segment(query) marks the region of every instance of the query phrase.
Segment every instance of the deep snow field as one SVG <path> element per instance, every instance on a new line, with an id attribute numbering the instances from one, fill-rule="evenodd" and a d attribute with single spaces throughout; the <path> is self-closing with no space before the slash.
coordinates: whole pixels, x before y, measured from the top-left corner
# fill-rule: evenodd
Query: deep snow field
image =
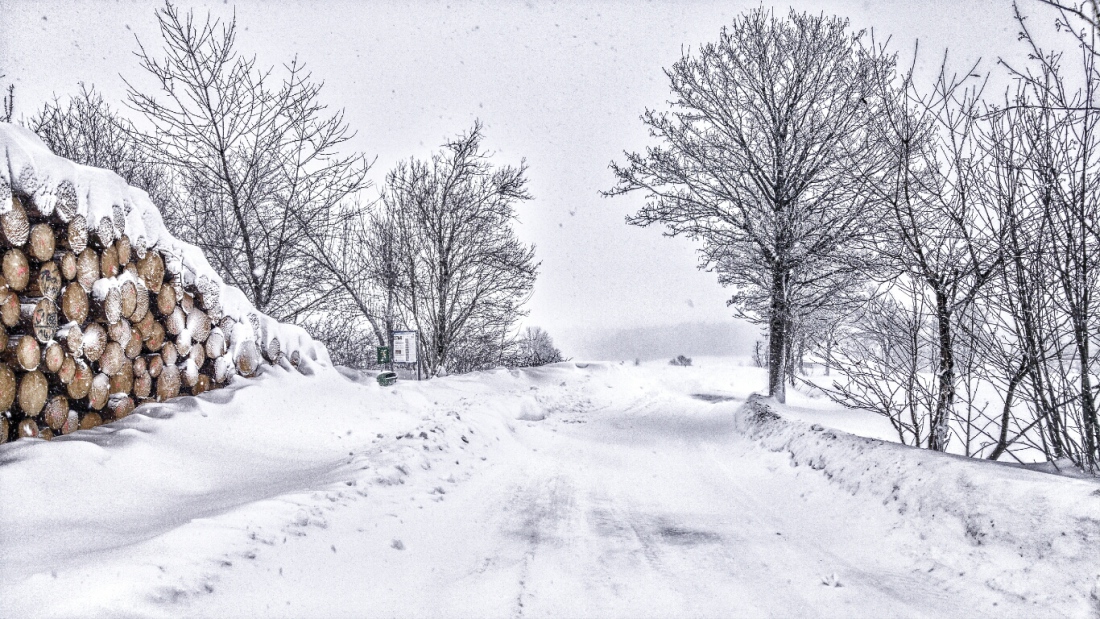
<path id="1" fill-rule="evenodd" d="M 890 442 L 890 424 L 867 413 L 847 411 L 801 392 L 792 393 L 787 407 L 749 396 L 764 385 L 763 371 L 736 359 L 703 358 L 690 367 L 573 362 L 522 371 L 499 370 L 381 388 L 369 376 L 303 362 L 304 373 L 270 366 L 260 378 L 169 404 L 144 406 L 123 421 L 46 442 L 26 439 L 0 448 L 0 617 L 945 617 L 1100 617 L 1100 482 L 1056 476 L 1017 467 L 913 450 Z"/>

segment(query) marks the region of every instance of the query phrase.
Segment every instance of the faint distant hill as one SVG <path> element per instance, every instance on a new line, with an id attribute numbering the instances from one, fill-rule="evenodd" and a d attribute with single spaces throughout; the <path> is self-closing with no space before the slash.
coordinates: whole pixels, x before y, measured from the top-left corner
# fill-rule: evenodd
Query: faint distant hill
<path id="1" fill-rule="evenodd" d="M 690 357 L 694 355 L 705 356 L 751 355 L 755 340 L 762 339 L 758 328 L 742 320 L 733 320 L 723 323 L 684 323 L 672 325 L 618 329 L 579 328 L 552 334 L 558 346 L 566 356 L 578 359 L 603 360 L 621 360 L 669 358 L 682 354 Z"/>

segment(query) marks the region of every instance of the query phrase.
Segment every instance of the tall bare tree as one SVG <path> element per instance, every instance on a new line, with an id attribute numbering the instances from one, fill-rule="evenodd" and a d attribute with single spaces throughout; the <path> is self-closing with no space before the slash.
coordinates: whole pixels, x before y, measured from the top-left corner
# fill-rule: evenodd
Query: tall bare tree
<path id="1" fill-rule="evenodd" d="M 524 245 L 514 233 L 515 206 L 531 198 L 526 189 L 526 166 L 494 166 L 482 145 L 482 126 L 477 122 L 469 132 L 450 141 L 427 161 L 412 159 L 398 164 L 388 175 L 381 206 L 396 225 L 402 283 L 397 297 L 406 320 L 422 334 L 421 354 L 429 375 L 500 364 L 512 328 L 523 314 L 522 305 L 530 295 L 537 271 L 533 246 Z"/>
<path id="2" fill-rule="evenodd" d="M 140 45 L 141 65 L 153 79 L 157 89 L 148 92 L 129 81 L 129 106 L 144 115 L 154 129 L 146 138 L 151 151 L 180 175 L 180 186 L 187 194 L 186 207 L 167 214 L 165 218 L 178 234 L 202 248 L 223 277 L 244 291 L 257 308 L 281 319 L 293 319 L 324 301 L 306 253 L 311 249 L 301 228 L 365 186 L 366 162 L 360 155 L 341 157 L 337 150 L 353 136 L 340 113 L 328 115 L 320 101 L 320 86 L 296 60 L 285 66 L 281 79 L 270 69 L 258 70 L 255 59 L 241 57 L 235 49 L 236 20 L 224 24 L 209 17 L 202 24 L 170 3 L 157 12 L 166 57 L 159 59 Z"/>
<path id="3" fill-rule="evenodd" d="M 894 61 L 863 44 L 863 32 L 850 33 L 847 20 L 792 12 L 783 20 L 763 8 L 744 13 L 712 43 L 684 56 L 667 71 L 673 96 L 670 112 L 647 110 L 641 118 L 659 144 L 643 154 L 627 153 L 625 165 L 611 164 L 619 183 L 608 195 L 644 191 L 647 204 L 627 222 L 637 225 L 663 224 L 671 235 L 683 235 L 702 242 L 702 266 L 719 272 L 722 282 L 736 289 L 730 303 L 768 326 L 769 394 L 783 401 L 785 365 L 797 314 L 810 312 L 850 286 L 864 256 L 863 244 L 876 224 L 872 204 L 878 197 L 873 188 L 882 159 L 870 127 L 878 111 L 873 79 Z"/>

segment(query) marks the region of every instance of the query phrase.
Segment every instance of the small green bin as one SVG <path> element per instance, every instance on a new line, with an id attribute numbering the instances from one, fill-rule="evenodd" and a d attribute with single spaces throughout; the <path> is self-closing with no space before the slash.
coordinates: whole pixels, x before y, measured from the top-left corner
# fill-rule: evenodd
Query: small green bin
<path id="1" fill-rule="evenodd" d="M 379 374 L 376 379 L 380 386 L 386 387 L 387 386 L 392 386 L 396 383 L 397 379 L 397 373 L 390 371 L 386 371 Z"/>

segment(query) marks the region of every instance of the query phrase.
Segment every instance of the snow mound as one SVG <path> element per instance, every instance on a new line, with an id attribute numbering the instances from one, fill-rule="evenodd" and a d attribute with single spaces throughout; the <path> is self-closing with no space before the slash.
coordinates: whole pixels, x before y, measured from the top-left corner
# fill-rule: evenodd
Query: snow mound
<path id="1" fill-rule="evenodd" d="M 127 235 L 140 256 L 148 249 L 157 249 L 165 255 L 166 271 L 181 278 L 183 282 L 219 299 L 222 315 L 233 318 L 236 324 L 232 335 L 234 356 L 249 342 L 256 342 L 266 351 L 276 337 L 282 352 L 288 357 L 307 358 L 325 365 L 332 365 L 327 350 L 301 327 L 280 323 L 258 311 L 238 288 L 226 284 L 213 268 L 199 248 L 175 238 L 165 227 L 162 216 L 145 191 L 130 186 L 118 175 L 107 170 L 77 164 L 53 154 L 37 135 L 25 128 L 0 122 L 0 152 L 4 153 L 0 166 L 0 215 L 12 210 L 12 193 L 28 196 L 42 216 L 55 216 L 65 223 L 81 215 L 88 223 L 89 230 L 102 237 Z"/>
<path id="2" fill-rule="evenodd" d="M 735 421 L 737 430 L 770 451 L 788 454 L 792 466 L 809 466 L 852 495 L 870 498 L 896 511 L 923 534 L 954 527 L 975 547 L 1001 547 L 1028 561 L 1043 560 L 1075 564 L 1096 562 L 1096 549 L 1100 547 L 1100 483 L 1094 479 L 1073 479 L 1011 465 L 928 451 L 870 438 L 861 437 L 816 425 L 784 419 L 763 396 L 753 396 L 738 410 Z"/>

